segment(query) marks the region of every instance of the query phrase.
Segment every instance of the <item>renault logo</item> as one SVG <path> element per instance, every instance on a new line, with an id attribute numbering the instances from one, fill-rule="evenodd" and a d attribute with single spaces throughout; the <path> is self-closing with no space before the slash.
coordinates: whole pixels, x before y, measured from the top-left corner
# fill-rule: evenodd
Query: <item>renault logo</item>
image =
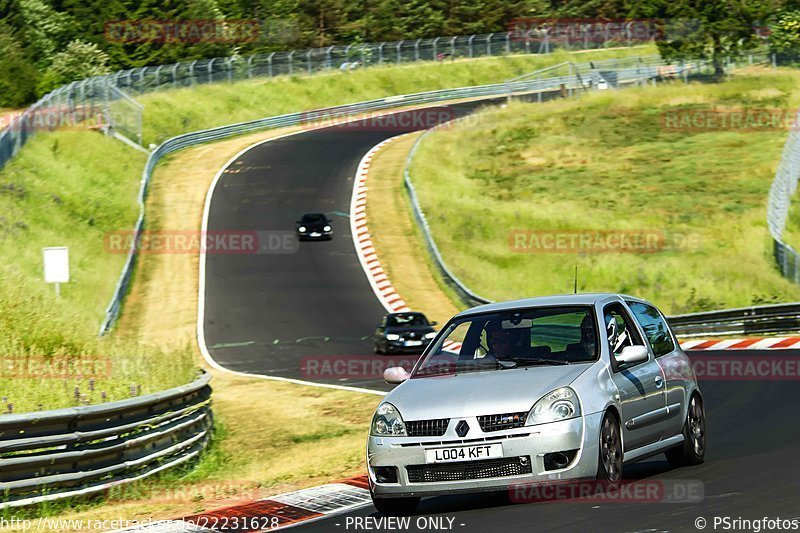
<path id="1" fill-rule="evenodd" d="M 457 424 L 456 428 L 456 432 L 459 437 L 463 437 L 466 436 L 469 431 L 469 426 L 468 424 L 464 419 Z"/>

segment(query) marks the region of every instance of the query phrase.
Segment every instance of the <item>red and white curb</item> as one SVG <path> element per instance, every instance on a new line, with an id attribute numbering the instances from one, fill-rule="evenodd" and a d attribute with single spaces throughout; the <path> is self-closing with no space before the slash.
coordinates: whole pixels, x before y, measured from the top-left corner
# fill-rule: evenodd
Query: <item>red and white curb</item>
<path id="1" fill-rule="evenodd" d="M 367 223 L 366 209 L 368 188 L 366 184 L 370 165 L 373 158 L 378 151 L 389 143 L 408 134 L 403 134 L 383 141 L 368 151 L 359 163 L 354 180 L 350 211 L 350 219 L 351 231 L 356 251 L 363 269 L 376 296 L 387 311 L 391 313 L 397 312 L 410 311 L 410 309 L 402 299 L 392 285 L 381 265 L 372 242 Z"/>
<path id="2" fill-rule="evenodd" d="M 271 531 L 282 529 L 336 515 L 372 505 L 366 476 L 359 476 L 338 482 L 278 495 L 265 499 L 182 518 L 178 520 L 168 520 L 119 531 L 120 532 L 145 531 L 155 533 L 212 533 L 228 531 L 244 532 Z"/>
<path id="3" fill-rule="evenodd" d="M 775 337 L 773 338 L 758 338 L 715 340 L 707 340 L 697 339 L 681 341 L 680 343 L 682 350 L 773 350 L 800 349 L 800 337 Z"/>

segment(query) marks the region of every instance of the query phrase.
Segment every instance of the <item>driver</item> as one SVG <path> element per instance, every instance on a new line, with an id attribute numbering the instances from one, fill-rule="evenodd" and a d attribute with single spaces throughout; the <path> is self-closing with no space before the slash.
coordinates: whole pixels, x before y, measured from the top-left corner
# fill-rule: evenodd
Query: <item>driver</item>
<path id="1" fill-rule="evenodd" d="M 491 321 L 486 328 L 486 336 L 489 352 L 494 355 L 497 359 L 508 359 L 514 356 L 514 348 L 516 344 L 516 340 L 512 334 L 513 330 L 509 330 L 503 329 L 500 323 L 496 321 Z"/>

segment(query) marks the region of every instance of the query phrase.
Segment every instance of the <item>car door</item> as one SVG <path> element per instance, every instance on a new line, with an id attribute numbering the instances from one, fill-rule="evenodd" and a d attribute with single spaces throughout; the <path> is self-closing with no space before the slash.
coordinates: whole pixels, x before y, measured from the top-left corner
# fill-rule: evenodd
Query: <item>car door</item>
<path id="1" fill-rule="evenodd" d="M 607 326 L 612 320 L 617 331 L 614 339 L 610 338 L 608 326 L 605 335 L 611 357 L 612 379 L 617 387 L 622 418 L 622 432 L 625 451 L 630 450 L 658 441 L 663 436 L 666 413 L 665 381 L 663 371 L 655 359 L 652 350 L 648 350 L 648 360 L 641 362 L 624 364 L 617 361 L 615 356 L 619 354 L 625 346 L 646 345 L 638 326 L 623 303 L 617 302 L 604 306 L 604 322 Z"/>
<path id="2" fill-rule="evenodd" d="M 641 327 L 659 365 L 664 373 L 667 408 L 668 412 L 665 422 L 664 437 L 670 437 L 681 433 L 686 414 L 684 408 L 688 403 L 688 395 L 692 389 L 692 379 L 693 373 L 689 359 L 680 349 L 662 313 L 653 306 L 642 302 L 627 301 L 628 306 Z"/>

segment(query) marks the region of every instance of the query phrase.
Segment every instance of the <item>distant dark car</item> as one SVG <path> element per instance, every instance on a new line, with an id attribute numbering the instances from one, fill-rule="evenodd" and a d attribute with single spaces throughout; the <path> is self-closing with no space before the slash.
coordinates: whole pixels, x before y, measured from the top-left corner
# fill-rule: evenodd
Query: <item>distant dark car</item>
<path id="1" fill-rule="evenodd" d="M 331 222 L 324 213 L 311 213 L 309 214 L 304 214 L 301 219 L 297 221 L 297 232 L 299 240 L 327 240 L 332 238 L 333 231 Z"/>
<path id="2" fill-rule="evenodd" d="M 401 353 L 421 353 L 436 335 L 434 328 L 435 322 L 429 322 L 423 313 L 416 312 L 391 313 L 384 316 L 374 335 L 374 351 L 378 354 Z"/>

